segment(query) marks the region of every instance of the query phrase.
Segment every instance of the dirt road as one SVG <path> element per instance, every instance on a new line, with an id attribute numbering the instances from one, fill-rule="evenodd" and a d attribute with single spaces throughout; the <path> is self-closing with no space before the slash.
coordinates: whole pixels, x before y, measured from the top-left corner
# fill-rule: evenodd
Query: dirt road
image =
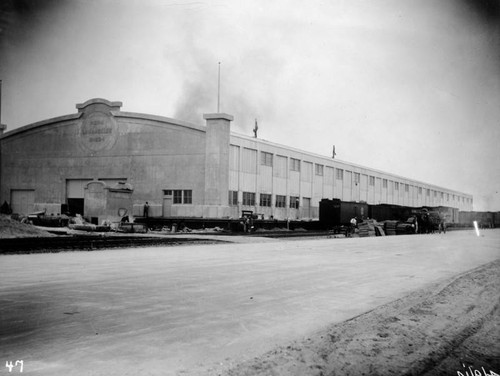
<path id="1" fill-rule="evenodd" d="M 224 374 L 233 376 L 268 375 L 423 375 L 427 376 L 450 375 L 490 375 L 500 371 L 500 261 L 496 261 L 445 281 L 414 292 L 402 298 L 347 321 L 325 328 L 302 339 L 274 349 L 245 363 L 229 367 Z"/>
<path id="2" fill-rule="evenodd" d="M 474 318 L 476 326 L 489 324 L 481 304 L 470 301 L 437 311 L 441 303 L 430 300 L 439 315 L 428 314 L 428 306 L 419 304 L 431 295 L 422 294 L 422 301 L 412 300 L 380 315 L 390 321 L 359 327 L 357 337 L 335 340 L 322 334 L 314 341 L 313 333 L 323 333 L 331 325 L 342 325 L 339 333 L 356 333 L 355 321 L 343 322 L 371 310 L 373 315 L 385 305 L 422 289 L 431 289 L 437 283 L 445 288 L 449 279 L 483 265 L 500 259 L 500 230 L 488 230 L 480 238 L 470 231 L 424 236 L 398 236 L 378 238 L 297 240 L 162 248 L 152 248 L 49 254 L 0 256 L 0 362 L 24 360 L 24 375 L 215 375 L 225 372 L 243 375 L 247 366 L 253 375 L 257 369 L 248 363 L 256 357 L 262 361 L 262 374 L 294 374 L 288 364 L 276 358 L 277 370 L 268 367 L 268 351 L 279 351 L 295 360 L 297 353 L 286 347 L 296 339 L 311 337 L 309 357 L 305 357 L 306 367 L 317 365 L 316 374 L 332 374 L 337 369 L 347 373 L 353 364 L 384 362 L 367 344 L 381 345 L 393 340 L 401 344 L 392 349 L 385 362 L 406 364 L 401 357 L 415 359 L 426 340 L 442 341 L 432 333 L 450 329 L 452 342 L 461 337 L 462 329 L 440 325 L 442 316 Z M 475 287 L 472 296 L 497 298 Z M 446 290 L 437 297 L 450 296 L 461 289 Z M 423 372 L 432 369 L 428 365 L 416 366 L 410 366 Z M 307 349 L 308 342 L 297 341 L 297 348 Z M 356 338 L 369 341 L 355 348 Z M 498 269 L 491 269 L 490 276 L 498 275 Z M 306 375 L 302 368 L 296 375 Z"/>

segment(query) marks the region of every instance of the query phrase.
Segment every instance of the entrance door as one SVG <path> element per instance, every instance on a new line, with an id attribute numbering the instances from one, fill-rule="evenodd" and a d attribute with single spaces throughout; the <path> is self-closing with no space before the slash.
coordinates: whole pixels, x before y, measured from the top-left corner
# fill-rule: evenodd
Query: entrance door
<path id="1" fill-rule="evenodd" d="M 13 213 L 24 214 L 28 214 L 34 212 L 34 208 L 35 190 L 11 190 L 11 207 Z"/>
<path id="2" fill-rule="evenodd" d="M 171 208 L 173 200 L 173 198 L 170 194 L 170 196 L 164 196 L 163 199 L 163 205 L 162 216 L 165 217 L 170 217 L 171 215 Z"/>

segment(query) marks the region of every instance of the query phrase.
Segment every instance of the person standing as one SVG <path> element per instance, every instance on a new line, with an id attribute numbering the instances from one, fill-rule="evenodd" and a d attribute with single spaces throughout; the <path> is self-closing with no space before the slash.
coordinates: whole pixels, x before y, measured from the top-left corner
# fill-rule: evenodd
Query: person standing
<path id="1" fill-rule="evenodd" d="M 357 217 L 353 217 L 350 221 L 351 227 L 351 234 L 354 234 L 355 233 L 355 229 L 357 226 Z"/>
<path id="2" fill-rule="evenodd" d="M 143 214 L 145 218 L 146 216 L 146 219 L 149 215 L 149 205 L 147 201 L 144 206 L 144 210 Z"/>

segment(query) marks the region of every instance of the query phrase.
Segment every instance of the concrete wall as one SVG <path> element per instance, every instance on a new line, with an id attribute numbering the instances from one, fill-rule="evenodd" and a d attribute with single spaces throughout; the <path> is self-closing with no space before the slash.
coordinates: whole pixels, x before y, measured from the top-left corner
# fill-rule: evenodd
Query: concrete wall
<path id="1" fill-rule="evenodd" d="M 145 201 L 150 201 L 152 215 L 161 215 L 164 189 L 192 189 L 192 204 L 173 208 L 173 214 L 183 211 L 184 216 L 195 213 L 194 207 L 203 205 L 205 192 L 204 185 L 205 173 L 205 127 L 195 126 L 165 118 L 117 112 L 116 107 L 104 101 L 90 103 L 84 106 L 80 105 L 78 114 L 38 123 L 3 135 L 1 139 L 1 179 L 0 200 L 10 202 L 10 190 L 35 189 L 35 201 L 39 207 L 47 203 L 66 203 L 66 180 L 74 179 L 93 180 L 114 178 L 124 179 L 134 186 L 134 205 L 142 207 Z"/>

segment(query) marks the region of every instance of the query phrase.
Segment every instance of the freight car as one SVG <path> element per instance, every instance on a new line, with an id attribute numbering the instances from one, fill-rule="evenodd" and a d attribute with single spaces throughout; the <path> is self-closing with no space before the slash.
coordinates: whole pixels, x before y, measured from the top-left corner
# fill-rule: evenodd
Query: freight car
<path id="1" fill-rule="evenodd" d="M 349 226 L 351 220 L 354 216 L 360 219 L 368 216 L 369 210 L 368 211 L 369 205 L 363 202 L 352 202 L 342 201 L 339 199 L 321 199 L 319 207 L 319 219 L 323 228 L 329 229 L 341 226 Z"/>
<path id="2" fill-rule="evenodd" d="M 491 228 L 500 227 L 500 212 L 459 211 L 457 208 L 443 206 L 433 207 L 414 207 L 386 204 L 371 205 L 364 202 L 346 202 L 339 199 L 324 199 L 320 201 L 319 219 L 322 228 L 330 229 L 340 226 L 348 226 L 351 218 L 356 217 L 359 219 L 367 218 L 371 218 L 381 222 L 385 221 L 408 222 L 412 217 L 416 217 L 418 222 L 419 233 L 425 233 L 437 231 L 444 226 L 449 227 L 472 227 L 475 220 L 481 228 Z"/>

